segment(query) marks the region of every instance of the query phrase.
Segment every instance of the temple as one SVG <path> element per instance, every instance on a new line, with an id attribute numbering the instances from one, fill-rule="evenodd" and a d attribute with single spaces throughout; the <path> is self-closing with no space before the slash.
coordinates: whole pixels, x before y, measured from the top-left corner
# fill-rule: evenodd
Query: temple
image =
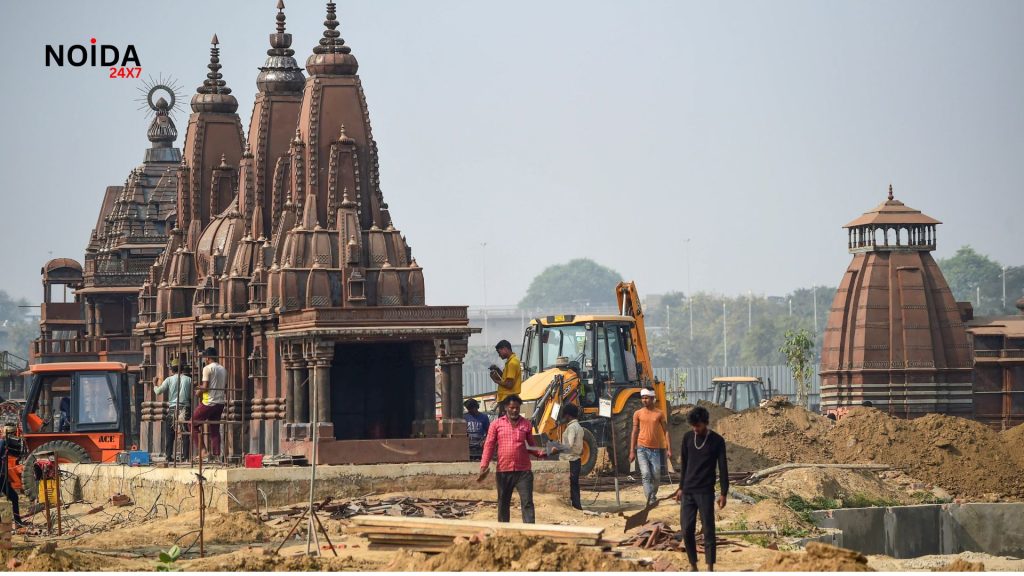
<path id="1" fill-rule="evenodd" d="M 323 35 L 306 61 L 307 79 L 295 60 L 291 34 L 286 33 L 283 5 L 280 1 L 266 61 L 255 81 L 258 90 L 246 140 L 233 96 L 223 77 L 218 42 L 214 35 L 206 79 L 196 92 L 176 181 L 177 216 L 162 251 L 142 284 L 134 335 L 142 340 L 141 379 L 147 383 L 164 379 L 171 361 L 178 358 L 197 375 L 197 353 L 207 346 L 217 347 L 229 377 L 224 423 L 228 456 L 250 452 L 312 456 L 312 439 L 317 436 L 319 463 L 353 463 L 463 460 L 469 457 L 462 411 L 462 362 L 471 332 L 465 306 L 426 306 L 423 271 L 394 221 L 381 191 L 378 157 L 356 58 L 340 36 L 334 3 L 328 3 Z M 141 447 L 158 454 L 166 403 L 147 387 L 142 409 Z M 442 375 L 441 418 L 436 417 L 435 368 L 439 363 Z"/>
<path id="2" fill-rule="evenodd" d="M 296 59 L 280 1 L 265 63 L 256 79 L 257 92 L 247 134 L 222 69 L 219 40 L 213 35 L 206 77 L 193 96 L 183 150 L 173 147 L 178 133 L 170 114 L 177 96 L 163 84 L 150 89 L 146 101 L 153 112 L 143 164 L 132 171 L 123 186 L 108 186 L 86 250 L 84 266 L 69 258 L 52 259 L 41 270 L 44 291 L 39 338 L 33 343 L 32 362 L 115 360 L 127 363 L 132 373 L 133 440 L 152 453 L 161 455 L 166 400 L 153 396 L 152 385 L 168 375 L 170 361 L 177 360 L 198 380 L 198 352 L 215 346 L 230 377 L 223 419 L 228 458 L 250 452 L 311 457 L 314 436 L 320 463 L 350 463 L 465 460 L 468 453 L 462 409 L 462 363 L 472 329 L 464 306 L 426 306 L 423 274 L 382 195 L 377 151 L 355 56 L 342 39 L 333 3 L 328 3 L 322 36 L 306 62 L 307 78 Z M 162 88 L 170 99 L 153 98 Z"/>
<path id="3" fill-rule="evenodd" d="M 914 417 L 930 413 L 944 413 L 970 417 L 972 413 L 972 359 L 962 313 L 930 252 L 935 249 L 938 221 L 894 199 L 891 185 L 885 202 L 844 226 L 848 232 L 848 250 L 854 256 L 841 282 L 830 311 L 824 337 L 820 366 L 822 409 L 829 409 L 871 401 L 876 408 L 901 417 Z"/>

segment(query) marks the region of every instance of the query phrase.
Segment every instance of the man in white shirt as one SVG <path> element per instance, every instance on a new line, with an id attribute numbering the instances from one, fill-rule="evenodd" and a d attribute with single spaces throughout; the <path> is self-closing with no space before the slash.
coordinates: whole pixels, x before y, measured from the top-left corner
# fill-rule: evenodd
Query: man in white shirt
<path id="1" fill-rule="evenodd" d="M 225 368 L 218 363 L 218 352 L 214 347 L 209 347 L 204 350 L 203 355 L 205 365 L 202 371 L 202 383 L 196 388 L 196 392 L 200 394 L 200 400 L 197 404 L 192 419 L 192 427 L 193 447 L 195 450 L 199 439 L 199 424 L 209 421 L 215 422 L 220 420 L 226 401 L 226 388 L 227 376 Z M 220 423 L 208 425 L 208 434 L 210 441 L 210 456 L 214 459 L 219 459 L 221 451 L 221 444 Z"/>
<path id="2" fill-rule="evenodd" d="M 584 442 L 584 430 L 578 421 L 579 409 L 576 404 L 567 404 L 561 408 L 561 419 L 568 422 L 567 426 L 562 435 L 564 450 L 557 447 L 551 449 L 552 454 L 561 452 L 565 455 L 562 458 L 570 462 L 570 498 L 572 507 L 582 511 L 580 492 L 581 457 L 583 452 Z"/>
<path id="3" fill-rule="evenodd" d="M 177 434 L 177 423 L 188 421 L 191 402 L 191 395 L 192 381 L 189 376 L 181 374 L 179 359 L 175 358 L 170 365 L 172 374 L 164 379 L 162 383 L 154 388 L 154 393 L 158 395 L 167 392 L 168 409 L 164 422 L 164 453 L 168 462 L 174 461 L 175 452 L 174 447 Z M 187 461 L 189 457 L 189 449 L 188 445 L 182 445 L 182 458 Z"/>

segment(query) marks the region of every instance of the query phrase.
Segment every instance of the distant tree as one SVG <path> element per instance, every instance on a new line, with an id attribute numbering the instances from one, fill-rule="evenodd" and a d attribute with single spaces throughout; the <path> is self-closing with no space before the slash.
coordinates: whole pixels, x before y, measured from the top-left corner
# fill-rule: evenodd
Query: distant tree
<path id="1" fill-rule="evenodd" d="M 15 299 L 9 295 L 6 291 L 0 289 L 0 322 L 4 321 L 11 322 L 24 322 L 27 320 L 24 306 L 30 304 L 24 298 L 20 299 Z"/>
<path id="2" fill-rule="evenodd" d="M 562 307 L 599 306 L 614 305 L 616 301 L 614 290 L 617 283 L 621 281 L 621 275 L 611 269 L 598 264 L 590 259 L 575 259 L 566 263 L 550 266 L 533 279 L 524 298 L 519 303 L 520 308 L 550 310 L 555 313 Z"/>
<path id="3" fill-rule="evenodd" d="M 979 253 L 969 246 L 963 246 L 951 257 L 938 260 L 939 266 L 957 301 L 972 302 L 976 315 L 983 316 L 1015 313 L 1015 303 L 1024 293 L 1024 266 L 1011 266 L 1006 268 L 1006 307 L 1003 306 L 1003 265 L 985 255 Z"/>
<path id="4" fill-rule="evenodd" d="M 787 330 L 784 336 L 784 342 L 779 350 L 785 356 L 796 384 L 797 392 L 797 405 L 807 407 L 808 394 L 810 385 L 810 381 L 814 374 L 813 359 L 811 351 L 814 345 L 809 332 L 803 328 L 797 331 Z"/>

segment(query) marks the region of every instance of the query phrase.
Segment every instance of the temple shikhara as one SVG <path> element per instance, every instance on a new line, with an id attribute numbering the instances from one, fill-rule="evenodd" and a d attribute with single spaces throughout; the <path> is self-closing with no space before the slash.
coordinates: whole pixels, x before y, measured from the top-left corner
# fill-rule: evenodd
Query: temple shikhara
<path id="1" fill-rule="evenodd" d="M 37 343 L 35 361 L 123 357 L 137 368 L 136 400 L 140 403 L 139 447 L 159 455 L 167 401 L 153 396 L 152 385 L 169 375 L 169 363 L 178 359 L 198 381 L 199 351 L 215 346 L 229 375 L 224 431 L 228 456 L 247 453 L 311 455 L 312 438 L 317 434 L 321 463 L 350 463 L 466 460 L 468 453 L 462 409 L 462 363 L 470 333 L 465 306 L 426 306 L 424 275 L 382 194 L 377 150 L 356 58 L 341 36 L 334 3 L 328 3 L 324 30 L 303 68 L 298 65 L 280 2 L 266 60 L 256 79 L 257 94 L 247 131 L 237 113 L 237 102 L 223 75 L 217 36 L 213 37 L 206 78 L 193 96 L 183 149 L 172 148 L 177 133 L 164 99 L 150 104 L 156 114 L 148 134 L 153 145 L 124 186 L 108 188 L 83 268 L 63 258 L 44 267 L 44 283 L 70 285 L 77 296 L 51 323 L 44 303 L 42 337 Z M 441 417 L 436 417 L 435 366 L 440 366 Z"/>
<path id="2" fill-rule="evenodd" d="M 871 402 L 878 409 L 903 418 L 932 413 L 972 416 L 972 358 L 965 321 L 970 312 L 956 302 L 931 252 L 936 248 L 936 227 L 940 222 L 894 199 L 891 185 L 886 201 L 844 226 L 848 232 L 848 250 L 854 257 L 842 279 L 829 314 L 823 345 L 820 371 L 822 407 L 826 409 Z"/>

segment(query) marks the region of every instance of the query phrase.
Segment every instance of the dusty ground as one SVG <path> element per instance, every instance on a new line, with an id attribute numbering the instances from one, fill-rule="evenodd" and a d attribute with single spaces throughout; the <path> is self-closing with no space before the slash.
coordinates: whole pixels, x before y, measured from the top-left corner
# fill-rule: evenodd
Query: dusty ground
<path id="1" fill-rule="evenodd" d="M 751 471 L 786 462 L 884 463 L 893 468 L 883 472 L 831 469 L 797 468 L 773 475 L 753 486 L 733 488 L 750 503 L 732 497 L 726 509 L 715 511 L 718 530 L 775 530 L 773 535 L 726 536 L 728 543 L 720 548 L 717 569 L 732 571 L 777 570 L 978 570 L 1024 571 L 1024 560 L 969 553 L 898 560 L 882 556 L 865 557 L 822 545 L 799 550 L 797 539 L 813 534 L 816 529 L 785 503 L 796 497 L 805 501 L 824 499 L 840 506 L 849 503 L 906 504 L 962 498 L 973 500 L 1018 500 L 1024 498 L 1024 425 L 999 433 L 970 421 L 934 415 L 911 421 L 893 419 L 873 409 L 856 409 L 838 424 L 785 403 L 774 402 L 765 407 L 734 414 L 724 409 L 713 410 L 714 428 L 727 437 L 732 471 Z M 198 558 L 198 513 L 173 514 L 172 508 L 110 508 L 88 515 L 91 505 L 75 504 L 63 514 L 68 535 L 58 538 L 21 534 L 14 536 L 14 550 L 1 555 L 5 571 L 148 571 L 154 569 L 160 552 L 178 544 L 185 552 L 176 565 L 191 571 L 345 571 L 494 569 L 516 571 L 556 567 L 565 570 L 625 570 L 645 567 L 638 563 L 669 562 L 677 571 L 688 567 L 684 553 L 625 549 L 621 560 L 589 550 L 571 550 L 548 541 L 529 539 L 513 543 L 460 544 L 440 556 L 426 557 L 412 553 L 368 550 L 366 540 L 344 533 L 345 521 L 321 517 L 339 556 L 307 557 L 304 527 L 276 555 L 271 553 L 281 542 L 294 520 L 280 515 L 263 522 L 248 513 L 211 514 L 207 520 L 206 558 Z M 537 522 L 604 527 L 606 539 L 622 539 L 625 515 L 642 509 L 642 487 L 634 484 L 624 489 L 617 504 L 614 491 L 593 492 L 583 480 L 583 512 L 572 509 L 563 495 L 535 494 Z M 495 521 L 494 490 L 490 484 L 475 490 L 434 490 L 378 495 L 382 497 L 405 495 L 485 501 L 469 518 Z M 676 503 L 665 503 L 651 511 L 648 519 L 679 528 L 679 509 Z M 677 410 L 670 419 L 674 439 L 685 431 L 685 410 Z M 520 514 L 514 499 L 513 520 Z M 665 485 L 662 494 L 674 489 Z"/>

